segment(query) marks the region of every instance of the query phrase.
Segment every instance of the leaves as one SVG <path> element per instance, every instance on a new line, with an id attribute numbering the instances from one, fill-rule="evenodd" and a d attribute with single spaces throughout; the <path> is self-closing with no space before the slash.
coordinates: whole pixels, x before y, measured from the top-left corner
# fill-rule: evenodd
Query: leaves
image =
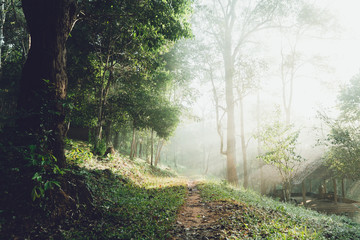
<path id="1" fill-rule="evenodd" d="M 338 97 L 339 102 L 340 114 L 337 119 L 331 119 L 324 114 L 320 117 L 330 129 L 330 131 L 324 143 L 329 147 L 324 157 L 327 163 L 337 177 L 344 177 L 348 178 L 359 179 L 360 160 L 358 156 L 360 155 L 360 124 L 359 120 L 360 113 L 359 109 L 360 101 L 359 95 L 360 91 L 360 75 L 356 75 L 351 79 L 350 84 L 342 88 Z"/>

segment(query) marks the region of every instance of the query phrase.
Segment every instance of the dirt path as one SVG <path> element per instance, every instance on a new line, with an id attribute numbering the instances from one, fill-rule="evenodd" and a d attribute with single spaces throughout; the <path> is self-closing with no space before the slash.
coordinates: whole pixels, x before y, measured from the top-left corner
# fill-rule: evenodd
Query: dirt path
<path id="1" fill-rule="evenodd" d="M 174 228 L 173 235 L 173 239 L 221 239 L 222 225 L 219 223 L 222 218 L 229 216 L 230 212 L 223 203 L 219 202 L 212 202 L 210 203 L 201 201 L 199 191 L 196 186 L 196 182 L 191 181 L 188 183 L 188 187 L 189 193 L 186 202 L 179 214 L 178 219 Z"/>

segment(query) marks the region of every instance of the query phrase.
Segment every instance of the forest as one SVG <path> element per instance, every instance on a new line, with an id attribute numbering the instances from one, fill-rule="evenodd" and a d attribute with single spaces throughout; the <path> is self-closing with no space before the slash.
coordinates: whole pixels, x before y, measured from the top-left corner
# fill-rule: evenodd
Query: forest
<path id="1" fill-rule="evenodd" d="M 360 239 L 360 32 L 358 28 L 360 3 L 355 0 L 49 0 L 3 0 L 0 4 L 0 239 L 302 239 Z"/>

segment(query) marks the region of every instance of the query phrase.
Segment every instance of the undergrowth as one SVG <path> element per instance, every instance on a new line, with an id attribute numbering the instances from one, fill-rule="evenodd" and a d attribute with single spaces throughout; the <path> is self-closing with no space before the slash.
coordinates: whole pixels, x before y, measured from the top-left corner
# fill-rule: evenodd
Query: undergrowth
<path id="1" fill-rule="evenodd" d="M 168 233 L 174 222 L 179 208 L 184 202 L 186 193 L 185 180 L 177 177 L 174 173 L 167 169 L 156 168 L 149 165 L 146 161 L 139 159 L 132 160 L 120 154 L 110 155 L 103 157 L 95 156 L 91 154 L 91 147 L 81 142 L 68 141 L 68 146 L 67 155 L 68 159 L 72 164 L 80 167 L 76 173 L 85 176 L 86 181 L 94 196 L 94 203 L 97 208 L 101 210 L 102 215 L 101 220 L 93 221 L 91 225 L 80 225 L 75 229 L 63 232 L 64 239 L 164 239 L 169 238 Z"/>
<path id="2" fill-rule="evenodd" d="M 30 195 L 23 198 L 25 202 L 32 202 L 33 210 L 26 212 L 22 211 L 14 212 L 11 223 L 2 217 L 0 207 L 0 239 L 52 239 L 56 240 L 109 239 L 169 239 L 169 233 L 175 221 L 179 208 L 183 205 L 187 189 L 185 180 L 179 177 L 169 169 L 152 167 L 146 161 L 139 159 L 132 160 L 117 153 L 112 155 L 98 156 L 91 153 L 91 145 L 83 142 L 67 140 L 66 154 L 68 165 L 63 176 L 59 176 L 60 186 L 46 192 L 44 197 L 38 198 L 32 201 Z"/>
<path id="3" fill-rule="evenodd" d="M 169 237 L 167 234 L 175 220 L 178 209 L 183 203 L 186 192 L 184 185 L 171 185 L 155 188 L 149 188 L 137 185 L 120 175 L 114 174 L 109 171 L 104 171 L 96 170 L 88 172 L 81 169 L 83 175 L 86 175 L 87 182 L 95 197 L 94 203 L 101 211 L 102 215 L 101 219 L 94 221 L 92 226 L 79 224 L 77 228 L 64 233 L 65 239 L 165 239 Z"/>
<path id="4" fill-rule="evenodd" d="M 170 234 L 175 222 L 178 211 L 184 203 L 187 190 L 186 185 L 186 180 L 178 176 L 169 169 L 152 167 L 146 161 L 139 159 L 132 160 L 118 153 L 101 156 L 97 156 L 91 153 L 91 146 L 86 143 L 68 140 L 66 154 L 69 165 L 64 174 L 58 181 L 62 183 L 61 188 L 51 190 L 41 199 L 37 199 L 34 203 L 43 209 L 42 213 L 36 208 L 28 214 L 16 215 L 16 219 L 9 224 L 0 217 L 0 233 L 3 225 L 14 233 L 4 233 L 5 239 L 124 239 L 171 239 Z M 225 239 L 360 239 L 360 226 L 344 217 L 324 215 L 304 208 L 282 203 L 260 195 L 252 191 L 234 188 L 222 182 L 204 181 L 198 185 L 202 198 L 206 201 L 225 201 L 229 204 L 236 204 L 233 212 L 220 220 L 221 229 Z"/>
<path id="5" fill-rule="evenodd" d="M 279 202 L 267 197 L 262 196 L 250 190 L 238 189 L 224 183 L 216 182 L 207 182 L 199 185 L 202 198 L 208 201 L 215 201 L 224 200 L 234 202 L 243 206 L 241 211 L 236 211 L 230 221 L 224 221 L 224 225 L 225 229 L 231 229 L 225 233 L 226 237 L 232 239 L 360 239 L 360 226 L 349 219 L 345 217 L 324 215 L 317 212 L 285 203 Z"/>

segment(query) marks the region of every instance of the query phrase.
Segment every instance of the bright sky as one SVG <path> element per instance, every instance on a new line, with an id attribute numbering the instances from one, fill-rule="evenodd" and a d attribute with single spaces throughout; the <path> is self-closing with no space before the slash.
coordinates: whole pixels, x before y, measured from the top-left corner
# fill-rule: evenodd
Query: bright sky
<path id="1" fill-rule="evenodd" d="M 349 81 L 351 77 L 358 73 L 360 68 L 360 29 L 359 25 L 360 21 L 360 0 L 319 0 L 317 3 L 328 7 L 330 11 L 334 13 L 340 25 L 343 30 L 338 38 L 315 42 L 305 47 L 313 51 L 318 51 L 328 57 L 328 63 L 333 68 L 333 72 L 328 75 L 319 70 L 313 78 L 304 78 L 303 84 L 297 82 L 299 89 L 297 93 L 303 94 L 304 98 L 299 99 L 293 104 L 302 109 L 303 113 L 307 108 L 309 113 L 312 112 L 309 108 L 310 106 L 315 112 L 319 106 L 326 106 L 333 105 L 338 91 L 338 86 Z M 312 88 L 308 88 L 309 84 L 310 80 Z M 298 103 L 301 99 L 302 104 Z M 327 85 L 323 83 L 327 81 Z M 329 87 L 329 89 L 324 88 Z"/>
<path id="2" fill-rule="evenodd" d="M 293 107 L 293 113 L 297 116 L 307 119 L 311 119 L 315 117 L 316 112 L 322 107 L 332 107 L 335 103 L 337 92 L 342 84 L 349 81 L 351 77 L 358 73 L 360 69 L 360 0 L 314 0 L 315 3 L 329 9 L 335 16 L 339 24 L 343 30 L 335 37 L 333 36 L 329 39 L 307 40 L 301 43 L 301 50 L 310 54 L 315 53 L 326 57 L 325 63 L 330 67 L 329 71 L 319 68 L 315 69 L 310 66 L 304 67 L 300 77 L 296 80 L 295 87 Z M 274 66 L 274 76 L 267 80 L 268 84 L 265 88 L 273 89 L 273 95 L 277 95 L 277 99 L 272 99 L 273 103 L 282 106 L 281 97 L 281 81 L 279 77 L 279 70 Z M 208 111 L 213 111 L 211 95 L 200 98 L 194 110 L 200 117 L 205 108 L 210 110 Z M 274 43 L 269 43 L 269 48 L 263 54 L 273 55 L 274 61 L 279 61 L 280 57 L 279 44 L 279 40 L 275 38 Z M 210 90 L 203 86 L 199 86 L 196 82 L 196 86 L 201 89 L 200 93 L 211 94 Z"/>

